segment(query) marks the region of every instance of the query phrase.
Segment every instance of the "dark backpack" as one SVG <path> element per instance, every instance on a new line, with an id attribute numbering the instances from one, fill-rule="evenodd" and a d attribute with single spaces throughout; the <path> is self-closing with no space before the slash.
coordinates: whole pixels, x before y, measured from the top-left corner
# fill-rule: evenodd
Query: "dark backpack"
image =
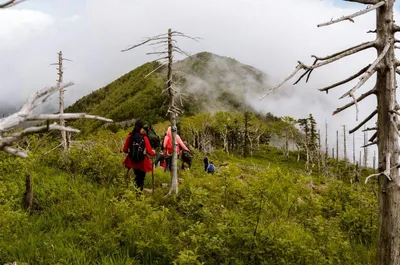
<path id="1" fill-rule="evenodd" d="M 207 172 L 210 173 L 212 173 L 212 175 L 215 171 L 215 166 L 213 164 L 209 164 L 207 168 Z"/>
<path id="2" fill-rule="evenodd" d="M 145 128 L 147 133 L 147 136 L 153 149 L 160 147 L 160 137 L 155 133 L 154 129 L 150 126 Z"/>
<path id="3" fill-rule="evenodd" d="M 132 161 L 136 162 L 144 160 L 145 156 L 145 146 L 144 135 L 137 133 L 131 135 L 130 145 L 129 150 L 129 157 L 130 157 Z"/>

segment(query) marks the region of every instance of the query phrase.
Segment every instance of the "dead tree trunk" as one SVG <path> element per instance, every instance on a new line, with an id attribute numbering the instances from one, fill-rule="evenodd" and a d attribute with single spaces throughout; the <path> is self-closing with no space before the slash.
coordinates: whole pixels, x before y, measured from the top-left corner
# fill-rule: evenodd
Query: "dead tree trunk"
<path id="1" fill-rule="evenodd" d="M 58 86 L 60 87 L 63 81 L 63 75 L 62 56 L 62 52 L 61 50 L 58 54 L 58 75 L 59 77 L 58 82 Z M 59 92 L 59 113 L 62 114 L 64 113 L 64 94 L 65 90 L 64 89 L 60 89 Z M 68 149 L 66 132 L 65 131 L 61 131 L 62 141 L 62 143 L 65 153 Z M 65 126 L 65 122 L 63 118 L 60 119 L 60 124 L 61 126 Z"/>
<path id="2" fill-rule="evenodd" d="M 364 147 L 365 145 L 364 150 L 364 167 L 367 167 L 368 159 L 368 136 L 367 131 L 364 131 Z"/>
<path id="3" fill-rule="evenodd" d="M 336 162 L 340 161 L 339 160 L 339 132 L 337 129 L 336 136 L 337 139 L 336 140 Z"/>
<path id="4" fill-rule="evenodd" d="M 24 209 L 26 210 L 30 210 L 32 206 L 33 202 L 33 192 L 32 179 L 30 175 L 31 174 L 26 174 L 26 181 L 25 179 L 26 189 L 24 194 L 23 205 Z"/>
<path id="5" fill-rule="evenodd" d="M 171 186 L 167 195 L 178 194 L 177 158 L 176 145 L 177 128 L 176 123 L 177 115 L 183 112 L 176 106 L 175 99 L 176 94 L 180 93 L 173 86 L 172 75 L 173 53 L 175 52 L 188 57 L 188 53 L 185 52 L 176 45 L 177 42 L 175 38 L 179 37 L 188 38 L 196 41 L 200 38 L 194 38 L 177 31 L 173 31 L 169 28 L 168 33 L 155 36 L 146 39 L 140 43 L 123 50 L 120 52 L 125 52 L 146 44 L 167 46 L 167 49 L 162 51 L 146 53 L 149 55 L 153 55 L 164 56 L 153 61 L 159 63 L 159 66 L 147 75 L 148 76 L 160 69 L 165 65 L 167 65 L 167 86 L 163 93 L 167 90 L 169 97 L 169 107 L 168 112 L 170 115 L 172 138 L 172 153 Z M 201 148 L 203 140 L 199 136 L 198 143 Z M 182 95 L 181 97 L 181 106 L 182 104 Z M 163 60 L 163 62 L 159 61 Z"/>
<path id="6" fill-rule="evenodd" d="M 170 118 L 172 134 L 172 157 L 171 180 L 171 186 L 168 195 L 170 195 L 173 193 L 178 194 L 178 184 L 177 167 L 178 163 L 177 163 L 176 140 L 177 133 L 176 118 L 176 112 L 174 111 L 175 105 L 175 98 L 174 91 L 172 88 L 172 71 L 173 55 L 172 32 L 170 28 L 168 31 L 168 66 L 167 81 L 167 85 L 169 97 L 169 101 Z"/>
<path id="7" fill-rule="evenodd" d="M 377 70 L 377 77 L 376 86 L 378 102 L 378 138 L 379 164 L 379 172 L 386 172 L 390 178 L 385 177 L 379 178 L 379 214 L 377 265 L 400 265 L 400 222 L 399 218 L 400 210 L 400 178 L 397 166 L 399 158 L 399 147 L 398 136 L 396 132 L 397 126 L 393 126 L 393 122 L 398 123 L 398 117 L 393 115 L 393 121 L 390 113 L 396 109 L 396 82 L 395 69 L 398 65 L 394 51 L 395 40 L 394 33 L 399 30 L 399 26 L 394 25 L 393 14 L 395 0 L 387 0 L 384 5 L 377 10 L 377 36 L 376 47 L 379 54 L 384 54 L 385 47 L 389 47 Z"/>
<path id="8" fill-rule="evenodd" d="M 364 50 L 375 48 L 378 56 L 371 64 L 363 68 L 359 72 L 344 80 L 319 90 L 327 92 L 333 88 L 344 84 L 360 76 L 359 82 L 339 98 L 351 97 L 353 101 L 337 109 L 333 114 L 339 113 L 352 106 L 356 106 L 356 119 L 358 119 L 358 105 L 362 100 L 371 95 L 377 95 L 377 108 L 355 128 L 349 132 L 353 133 L 358 130 L 376 115 L 378 116 L 377 131 L 370 141 L 378 146 L 379 157 L 378 166 L 379 173 L 367 177 L 366 182 L 372 177 L 379 177 L 379 215 L 377 257 L 377 265 L 400 265 L 400 194 L 399 157 L 399 138 L 400 134 L 398 130 L 399 123 L 400 109 L 396 101 L 396 73 L 400 74 L 400 62 L 395 57 L 394 51 L 396 40 L 394 34 L 400 31 L 400 26 L 394 24 L 394 6 L 395 0 L 351 0 L 349 1 L 369 5 L 366 9 L 325 23 L 319 24 L 318 27 L 326 26 L 345 21 L 354 21 L 355 17 L 374 11 L 376 12 L 376 36 L 375 40 L 363 43 L 337 53 L 323 57 L 314 56 L 315 62 L 311 65 L 306 65 L 300 62 L 292 74 L 281 83 L 270 89 L 264 97 L 276 90 L 302 70 L 305 71 L 296 83 L 306 76 L 308 78 L 313 70 Z M 376 73 L 376 86 L 357 98 L 354 93 L 367 82 Z"/>
<path id="9" fill-rule="evenodd" d="M 59 90 L 59 113 L 61 116 L 60 120 L 60 124 L 61 126 L 65 126 L 65 120 L 62 115 L 64 112 L 65 105 L 64 104 L 64 96 L 65 88 L 62 87 L 63 81 L 63 62 L 64 60 L 71 61 L 63 57 L 63 54 L 61 50 L 58 54 L 58 62 L 50 65 L 57 65 L 58 75 L 57 85 Z M 62 144 L 64 150 L 64 154 L 68 151 L 69 147 L 70 132 L 62 131 L 61 132 L 61 146 Z"/>
<path id="10" fill-rule="evenodd" d="M 344 153 L 344 159 L 345 167 L 347 167 L 347 149 L 346 134 L 346 125 L 343 125 L 343 137 Z"/>
<path id="11" fill-rule="evenodd" d="M 356 164 L 356 160 L 355 145 L 355 134 L 353 134 L 353 162 L 354 166 Z"/>
<path id="12" fill-rule="evenodd" d="M 326 165 L 329 154 L 328 139 L 328 124 L 326 121 L 325 126 L 325 163 Z"/>

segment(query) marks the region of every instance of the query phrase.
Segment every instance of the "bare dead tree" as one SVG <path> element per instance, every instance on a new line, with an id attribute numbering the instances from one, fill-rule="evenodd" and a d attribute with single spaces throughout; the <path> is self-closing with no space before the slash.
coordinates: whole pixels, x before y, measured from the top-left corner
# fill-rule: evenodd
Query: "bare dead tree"
<path id="1" fill-rule="evenodd" d="M 177 164 L 176 141 L 177 129 L 176 122 L 177 116 L 183 113 L 176 103 L 176 96 L 179 95 L 181 106 L 184 98 L 182 94 L 178 91 L 174 85 L 173 76 L 173 63 L 174 53 L 176 53 L 185 56 L 190 56 L 187 52 L 183 51 L 177 44 L 177 38 L 186 38 L 197 41 L 201 38 L 187 36 L 183 32 L 173 31 L 169 28 L 167 33 L 158 35 L 145 39 L 139 43 L 121 51 L 121 52 L 125 52 L 147 44 L 151 46 L 159 45 L 160 51 L 145 53 L 148 55 L 156 55 L 162 58 L 154 60 L 160 63 L 159 67 L 150 72 L 146 77 L 152 74 L 165 65 L 167 65 L 167 79 L 166 88 L 160 93 L 168 92 L 169 100 L 169 106 L 168 113 L 170 114 L 170 118 L 172 135 L 172 159 L 171 182 L 170 189 L 167 195 L 178 194 L 178 188 Z"/>
<path id="2" fill-rule="evenodd" d="M 347 141 L 346 132 L 346 125 L 342 125 L 343 127 L 343 140 L 344 150 L 343 148 L 344 153 L 344 157 L 345 167 L 347 167 L 347 143 L 346 139 Z"/>
<path id="3" fill-rule="evenodd" d="M 63 62 L 64 60 L 68 61 L 72 61 L 63 57 L 62 51 L 61 50 L 58 54 L 58 62 L 56 63 L 50 64 L 52 65 L 56 65 L 58 66 L 57 71 L 58 69 L 57 76 L 58 74 L 57 86 L 61 88 L 61 86 L 63 82 Z M 68 141 L 69 137 L 66 135 L 69 133 L 63 130 L 61 132 L 62 141 L 61 142 L 64 149 L 64 154 L 68 151 L 69 147 L 69 143 Z M 59 113 L 62 114 L 64 113 L 64 95 L 65 89 L 59 89 Z M 60 124 L 61 126 L 65 126 L 65 122 L 63 118 L 60 119 Z"/>
<path id="4" fill-rule="evenodd" d="M 334 160 L 335 156 L 335 151 L 333 147 L 332 149 L 332 157 Z"/>
<path id="5" fill-rule="evenodd" d="M 400 188 L 400 178 L 398 169 L 399 151 L 399 142 L 398 138 L 400 134 L 398 129 L 400 108 L 396 101 L 396 73 L 399 74 L 400 61 L 395 58 L 395 43 L 399 42 L 395 37 L 395 33 L 400 31 L 400 27 L 394 23 L 394 6 L 395 0 L 350 0 L 354 2 L 369 5 L 365 10 L 318 25 L 319 27 L 331 25 L 343 21 L 354 21 L 355 17 L 374 11 L 376 12 L 376 21 L 375 40 L 366 42 L 325 57 L 311 56 L 315 59 L 313 64 L 309 65 L 299 62 L 294 71 L 281 83 L 269 90 L 264 97 L 279 88 L 298 73 L 304 71 L 296 83 L 306 76 L 308 80 L 313 70 L 332 63 L 348 56 L 373 48 L 377 51 L 378 56 L 373 62 L 358 73 L 342 81 L 320 90 L 328 92 L 332 88 L 342 85 L 361 76 L 357 84 L 341 96 L 340 100 L 347 97 L 351 98 L 351 102 L 337 109 L 333 114 L 339 113 L 351 106 L 356 106 L 356 120 L 358 120 L 358 104 L 370 95 L 375 95 L 377 99 L 377 108 L 357 126 L 349 132 L 353 133 L 377 115 L 377 131 L 369 141 L 378 145 L 379 155 L 379 164 L 378 169 L 379 173 L 369 176 L 367 180 L 373 177 L 382 177 L 379 181 L 379 222 L 377 252 L 377 265 L 400 265 Z M 357 98 L 355 93 L 376 73 L 376 83 L 374 87 Z"/>
<path id="6" fill-rule="evenodd" d="M 82 113 L 47 114 L 35 114 L 34 112 L 38 106 L 46 102 L 49 97 L 60 89 L 64 89 L 74 84 L 70 82 L 60 86 L 56 86 L 42 89 L 31 95 L 19 111 L 0 120 L 0 151 L 4 151 L 14 155 L 26 158 L 27 154 L 25 150 L 20 150 L 13 148 L 13 145 L 28 135 L 46 132 L 50 130 L 54 130 L 74 132 L 79 132 L 79 130 L 59 125 L 56 123 L 52 124 L 48 123 L 52 120 L 59 120 L 62 118 L 65 120 L 71 120 L 83 118 L 90 119 L 95 119 L 107 122 L 112 122 L 112 120 L 97 116 L 89 115 Z M 22 130 L 18 130 L 20 126 L 28 121 L 46 121 L 47 125 L 30 127 Z"/>
<path id="7" fill-rule="evenodd" d="M 327 163 L 327 159 L 329 155 L 328 152 L 329 154 L 328 139 L 328 124 L 329 123 L 325 122 L 325 163 Z"/>
<path id="8" fill-rule="evenodd" d="M 364 167 L 367 167 L 368 155 L 368 133 L 365 129 L 364 132 L 364 147 L 365 145 L 364 150 Z"/>
<path id="9" fill-rule="evenodd" d="M 353 134 L 353 164 L 356 164 L 356 160 L 355 147 L 355 134 Z"/>
<path id="10" fill-rule="evenodd" d="M 339 132 L 337 129 L 336 134 L 336 162 L 340 161 L 339 160 Z"/>

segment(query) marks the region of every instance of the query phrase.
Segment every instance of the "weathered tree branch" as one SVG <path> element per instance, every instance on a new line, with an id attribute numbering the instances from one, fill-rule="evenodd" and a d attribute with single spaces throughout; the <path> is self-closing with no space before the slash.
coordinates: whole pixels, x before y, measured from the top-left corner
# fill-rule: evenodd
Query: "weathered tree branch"
<path id="1" fill-rule="evenodd" d="M 376 110 L 375 110 L 365 119 L 358 125 L 353 129 L 349 131 L 350 134 L 354 133 L 356 131 L 360 128 L 375 116 L 378 112 L 377 108 Z"/>
<path id="2" fill-rule="evenodd" d="M 370 63 L 369 65 L 365 67 L 355 74 L 344 80 L 329 86 L 318 90 L 322 91 L 326 91 L 327 95 L 328 93 L 328 91 L 333 88 L 339 86 L 348 82 L 356 78 L 366 72 L 371 65 Z"/>
<path id="3" fill-rule="evenodd" d="M 372 6 L 368 6 L 366 9 L 362 10 L 350 15 L 346 16 L 342 16 L 341 18 L 334 20 L 332 19 L 331 21 L 317 25 L 317 27 L 321 27 L 326 26 L 337 23 L 343 21 L 348 20 L 352 22 L 354 22 L 353 18 L 367 13 L 377 9 L 385 4 L 385 1 L 382 1 L 377 3 Z M 353 1 L 356 2 L 365 2 L 362 0 L 358 0 L 360 1 Z"/>
<path id="4" fill-rule="evenodd" d="M 368 141 L 371 142 L 372 142 L 377 138 L 378 134 L 376 131 Z"/>
<path id="5" fill-rule="evenodd" d="M 373 5 L 378 3 L 380 1 L 376 0 L 343 0 L 349 2 L 354 2 L 364 4 Z"/>
<path id="6" fill-rule="evenodd" d="M 83 113 L 65 113 L 63 114 L 48 114 L 32 115 L 27 117 L 26 119 L 27 121 L 42 120 L 57 120 L 62 118 L 65 119 L 69 120 L 80 119 L 94 119 L 107 122 L 113 122 L 113 120 L 107 118 L 99 117 L 101 116 L 90 115 Z"/>
<path id="7" fill-rule="evenodd" d="M 7 131 L 11 130 L 15 128 L 24 122 L 25 122 L 27 116 L 29 116 L 36 107 L 43 103 L 54 93 L 60 89 L 64 89 L 74 84 L 70 82 L 61 86 L 55 86 L 47 88 L 42 89 L 31 95 L 26 102 L 17 113 L 15 113 L 7 117 L 0 119 L 0 131 Z"/>
<path id="8" fill-rule="evenodd" d="M 334 54 L 324 57 L 318 57 L 314 55 L 312 56 L 318 60 L 324 61 L 319 63 L 315 63 L 311 66 L 308 66 L 299 61 L 297 66 L 293 73 L 289 76 L 282 82 L 276 86 L 272 88 L 264 95 L 259 99 L 261 100 L 271 93 L 278 89 L 291 79 L 302 69 L 306 70 L 296 83 L 298 83 L 306 74 L 311 72 L 312 70 L 331 63 L 340 59 L 356 53 L 369 48 L 375 47 L 376 42 L 374 41 L 363 43 Z"/>
<path id="9" fill-rule="evenodd" d="M 296 65 L 296 67 L 292 74 L 289 76 L 279 84 L 276 86 L 272 88 L 264 95 L 259 99 L 261 100 L 271 93 L 278 89 L 279 88 L 283 85 L 289 80 L 295 76 L 301 69 L 303 69 L 304 66 L 300 61 L 297 67 Z"/>
<path id="10" fill-rule="evenodd" d="M 33 115 L 32 113 L 35 108 L 46 101 L 54 92 L 72 85 L 72 83 L 68 83 L 64 85 L 46 88 L 39 91 L 31 95 L 26 102 L 21 108 L 20 111 L 0 120 L 0 149 L 12 154 L 22 157 L 27 157 L 26 153 L 22 151 L 16 150 L 10 147 L 19 140 L 28 135 L 44 132 L 51 130 L 56 130 L 72 132 L 79 132 L 79 130 L 56 124 L 49 125 L 49 120 L 57 120 L 61 118 L 66 120 L 84 118 L 91 119 L 95 119 L 108 122 L 112 122 L 113 120 L 93 115 L 88 115 L 84 113 L 74 113 L 52 114 L 45 114 Z M 42 120 L 47 120 L 47 126 L 30 127 L 19 132 L 6 136 L 4 133 L 15 129 L 26 121 L 39 121 Z"/>
<path id="11" fill-rule="evenodd" d="M 10 0 L 2 4 L 0 4 L 0 9 L 6 8 L 16 5 L 25 1 L 27 0 Z"/>
<path id="12" fill-rule="evenodd" d="M 367 80 L 376 72 L 378 63 L 382 60 L 387 53 L 389 49 L 391 44 L 390 43 L 386 43 L 386 45 L 381 53 L 375 61 L 371 65 L 367 71 L 360 79 L 360 80 L 357 85 L 352 88 L 352 89 L 341 96 L 340 99 L 345 98 L 343 97 L 349 96 L 353 93 L 363 85 L 364 85 Z"/>
<path id="13" fill-rule="evenodd" d="M 367 128 L 363 130 L 362 131 L 362 132 L 371 131 L 377 131 L 378 128 L 376 127 L 370 127 L 372 128 Z"/>
<path id="14" fill-rule="evenodd" d="M 361 146 L 361 148 L 366 148 L 370 146 L 378 144 L 378 141 L 374 141 L 374 142 Z"/>
<path id="15" fill-rule="evenodd" d="M 356 102 L 360 102 L 361 101 L 367 97 L 371 95 L 376 93 L 376 89 L 374 88 L 363 94 L 358 98 L 357 97 Z M 342 107 L 336 109 L 333 113 L 333 115 L 335 115 L 352 106 L 355 105 L 355 101 L 353 99 L 353 101 L 347 104 Z"/>
<path id="16" fill-rule="evenodd" d="M 50 125 L 48 126 L 32 127 L 25 129 L 22 131 L 11 135 L 6 137 L 0 138 L 0 150 L 4 150 L 6 147 L 10 146 L 17 141 L 28 135 L 30 135 L 49 131 L 53 130 L 66 131 L 78 133 L 80 131 L 79 130 L 68 127 L 61 126 L 55 123 L 55 124 Z"/>

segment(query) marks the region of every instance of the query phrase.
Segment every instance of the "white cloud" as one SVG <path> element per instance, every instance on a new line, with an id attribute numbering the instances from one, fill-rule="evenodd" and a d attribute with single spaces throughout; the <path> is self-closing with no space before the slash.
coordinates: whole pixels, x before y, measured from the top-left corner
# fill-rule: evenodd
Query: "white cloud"
<path id="1" fill-rule="evenodd" d="M 0 11 L 0 49 L 9 49 L 18 45 L 23 42 L 30 41 L 30 38 L 34 37 L 43 32 L 51 26 L 54 22 L 53 18 L 49 15 L 38 11 L 23 9 L 6 9 Z"/>
<path id="2" fill-rule="evenodd" d="M 54 84 L 56 79 L 56 70 L 48 65 L 55 61 L 57 52 L 62 49 L 66 57 L 75 62 L 66 62 L 65 79 L 74 81 L 76 85 L 69 89 L 66 96 L 70 103 L 83 95 L 108 83 L 152 58 L 144 55 L 148 48 L 141 48 L 123 54 L 119 51 L 145 37 L 162 33 L 171 27 L 193 36 L 201 36 L 204 40 L 200 43 L 195 43 L 188 40 L 181 40 L 181 47 L 192 53 L 205 50 L 222 55 L 232 57 L 246 64 L 252 65 L 269 74 L 271 84 L 278 83 L 294 70 L 297 60 L 312 63 L 310 55 L 314 54 L 323 56 L 372 39 L 373 35 L 365 32 L 374 28 L 375 16 L 374 12 L 355 19 L 355 23 L 345 22 L 323 28 L 316 28 L 317 24 L 358 10 L 365 7 L 354 4 L 351 9 L 334 6 L 332 1 L 310 0 L 170 0 L 113 0 L 111 5 L 109 0 L 74 0 L 76 10 L 69 10 L 62 19 L 51 19 L 51 12 L 47 15 L 38 11 L 12 9 L 7 13 L 8 21 L 0 15 L 0 47 L 8 47 L 7 51 L 0 50 L 0 99 L 6 99 L 10 102 L 25 99 L 28 94 L 44 86 Z M 326 118 L 330 126 L 331 147 L 336 129 L 340 129 L 340 124 L 346 124 L 350 127 L 355 125 L 355 110 L 351 109 L 335 117 L 330 116 L 333 110 L 348 101 L 338 99 L 353 83 L 335 89 L 327 96 L 316 89 L 350 76 L 369 63 L 375 58 L 375 51 L 365 51 L 325 68 L 314 71 L 309 85 L 302 83 L 296 86 L 288 85 L 279 93 L 260 102 L 254 98 L 253 104 L 260 109 L 282 115 L 289 115 L 302 118 L 312 112 L 322 126 Z M 360 104 L 360 119 L 365 118 L 376 103 L 371 98 Z M 362 91 L 372 87 L 373 83 L 369 82 Z M 21 42 L 25 44 L 14 46 L 14 42 Z M 16 26 L 13 21 L 20 21 Z M 62 23 L 68 21 L 75 23 Z"/>

